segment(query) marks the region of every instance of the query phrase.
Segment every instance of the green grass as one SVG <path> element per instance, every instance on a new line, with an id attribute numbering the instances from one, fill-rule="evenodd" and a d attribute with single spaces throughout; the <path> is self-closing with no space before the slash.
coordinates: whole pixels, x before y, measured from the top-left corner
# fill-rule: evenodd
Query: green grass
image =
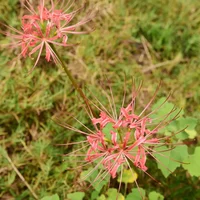
<path id="1" fill-rule="evenodd" d="M 98 10 L 94 19 L 95 31 L 89 35 L 73 36 L 68 40 L 72 43 L 80 42 L 79 46 L 59 50 L 71 70 L 73 75 L 81 81 L 81 85 L 86 85 L 106 105 L 106 100 L 102 96 L 101 86 L 107 88 L 109 84 L 113 85 L 113 92 L 117 101 L 121 102 L 125 75 L 130 89 L 132 78 L 143 81 L 143 86 L 141 98 L 138 102 L 140 106 L 144 105 L 153 93 L 161 79 L 162 85 L 157 98 L 167 96 L 169 92 L 174 91 L 169 100 L 185 111 L 186 115 L 200 119 L 200 94 L 199 90 L 200 86 L 200 33 L 200 2 L 196 0 L 148 0 L 144 1 L 138 0 L 131 1 L 127 0 L 93 0 L 88 2 L 91 8 Z M 61 199 L 67 199 L 67 194 L 78 191 L 86 191 L 86 199 L 90 199 L 91 192 L 87 192 L 87 184 L 78 182 L 81 169 L 73 171 L 65 170 L 70 167 L 75 167 L 79 164 L 71 158 L 66 158 L 65 162 L 61 155 L 79 147 L 73 146 L 69 148 L 55 145 L 57 144 L 83 140 L 82 136 L 59 126 L 51 119 L 57 117 L 71 125 L 81 129 L 81 126 L 69 117 L 68 113 L 72 114 L 86 125 L 91 126 L 90 120 L 78 96 L 62 69 L 58 69 L 53 63 L 47 63 L 43 58 L 30 76 L 26 73 L 34 65 L 31 59 L 12 60 L 17 56 L 18 50 L 13 51 L 0 47 L 0 89 L 1 93 L 0 104 L 0 146 L 5 150 L 25 179 L 31 186 L 39 198 L 57 193 Z M 154 190 L 161 193 L 167 200 L 192 199 L 199 199 L 200 195 L 198 191 L 199 178 L 191 177 L 183 168 L 178 168 L 175 173 L 165 179 L 159 170 L 155 170 L 157 164 L 152 164 L 149 173 L 165 184 L 161 185 L 140 173 L 139 185 L 149 192 Z M 18 200 L 33 199 L 31 193 L 13 170 L 10 164 L 0 149 L 0 199 L 5 200 L 17 199 Z M 0 21 L 16 27 L 20 27 L 19 14 L 24 12 L 18 1 L 7 0 L 0 2 Z M 199 143 L 200 136 L 198 134 L 195 141 L 190 142 L 191 149 Z M 2 43 L 6 40 L 4 36 L 0 36 Z M 200 124 L 198 120 L 197 132 L 200 131 Z M 128 191 L 130 192 L 133 185 L 129 184 Z M 88 93 L 88 98 L 92 98 L 92 94 Z M 105 82 L 105 75 L 110 82 Z M 180 183 L 181 189 L 177 188 Z"/>

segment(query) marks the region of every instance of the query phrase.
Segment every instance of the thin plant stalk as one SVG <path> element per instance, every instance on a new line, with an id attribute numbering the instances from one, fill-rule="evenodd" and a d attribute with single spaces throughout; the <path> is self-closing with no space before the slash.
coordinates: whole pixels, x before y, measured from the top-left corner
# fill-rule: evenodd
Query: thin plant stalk
<path id="1" fill-rule="evenodd" d="M 53 44 L 50 45 L 54 52 L 58 58 L 62 67 L 70 80 L 72 84 L 80 95 L 86 105 L 86 107 L 89 113 L 91 113 L 94 117 L 94 114 L 87 98 L 80 87 L 79 86 L 77 82 L 72 75 L 69 69 L 68 69 L 66 65 L 60 56 Z"/>
<path id="2" fill-rule="evenodd" d="M 12 161 L 11 158 L 7 155 L 6 154 L 6 158 L 11 165 L 14 170 L 18 176 L 19 176 L 22 181 L 27 187 L 33 196 L 36 200 L 39 200 L 38 196 L 36 194 L 29 184 L 28 183 L 23 176 L 19 171 Z"/>

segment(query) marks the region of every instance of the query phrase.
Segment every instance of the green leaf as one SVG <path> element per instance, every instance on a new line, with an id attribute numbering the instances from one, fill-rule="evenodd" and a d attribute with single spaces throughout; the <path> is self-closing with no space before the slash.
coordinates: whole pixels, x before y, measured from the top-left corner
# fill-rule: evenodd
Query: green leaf
<path id="1" fill-rule="evenodd" d="M 166 178 L 172 173 L 170 172 L 174 172 L 176 168 L 180 166 L 181 165 L 180 162 L 184 162 L 188 157 L 188 153 L 186 144 L 181 146 L 177 146 L 173 149 L 171 150 L 169 149 L 165 146 L 160 147 L 156 149 L 157 153 L 154 154 L 154 155 L 157 159 L 159 162 L 157 162 L 158 167 Z"/>
<path id="2" fill-rule="evenodd" d="M 188 160 L 189 164 L 182 164 L 183 168 L 187 170 L 189 171 L 187 172 L 189 172 L 191 176 L 195 176 L 199 177 L 200 175 L 200 147 L 196 147 L 195 150 L 194 154 L 193 155 L 189 155 L 189 156 Z"/>
<path id="3" fill-rule="evenodd" d="M 163 102 L 167 99 L 164 97 L 162 98 L 161 98 L 152 106 L 152 110 L 155 110 L 156 109 L 156 111 L 152 116 L 159 118 L 160 116 L 160 121 L 165 117 L 163 116 L 167 114 L 174 108 L 174 104 L 168 102 L 164 102 L 166 103 Z M 176 110 L 172 113 L 170 115 L 167 119 L 169 120 L 172 119 L 178 114 L 180 110 L 178 109 Z M 180 116 L 184 114 L 184 113 L 182 110 L 179 115 Z M 160 108 L 158 108 L 159 106 L 163 103 L 164 103 Z M 157 107 L 158 109 L 157 111 Z"/>
<path id="4" fill-rule="evenodd" d="M 196 118 L 188 117 L 186 118 L 185 119 L 185 124 L 189 126 L 185 129 L 185 131 L 189 136 L 190 139 L 192 139 L 196 137 L 197 133 L 195 129 L 196 126 L 198 121 Z"/>
<path id="5" fill-rule="evenodd" d="M 118 193 L 117 189 L 113 188 L 112 188 L 108 189 L 108 191 L 106 193 L 108 197 L 107 196 L 106 200 L 115 200 L 113 199 L 124 200 L 125 199 L 123 195 L 120 193 Z"/>
<path id="6" fill-rule="evenodd" d="M 43 197 L 41 200 L 60 200 L 59 196 L 57 194 L 53 194 L 55 195 Z"/>
<path id="7" fill-rule="evenodd" d="M 97 200 L 116 200 L 114 199 L 121 200 L 125 200 L 124 196 L 120 193 L 118 193 L 117 189 L 113 188 L 112 188 L 108 189 L 108 190 L 105 195 L 103 194 L 96 199 Z"/>
<path id="8" fill-rule="evenodd" d="M 164 196 L 159 193 L 158 193 L 154 191 L 153 191 L 149 193 L 149 200 L 164 200 Z"/>
<path id="9" fill-rule="evenodd" d="M 197 132 L 196 132 L 195 128 L 197 124 L 197 119 L 190 117 L 182 118 L 184 117 L 180 118 L 175 121 L 174 121 L 167 126 L 166 129 L 166 130 L 170 132 L 174 132 L 174 133 L 179 131 L 183 129 L 183 128 L 187 128 L 180 133 L 176 135 L 177 138 L 183 140 L 188 138 L 193 139 L 195 137 L 196 137 Z"/>
<path id="10" fill-rule="evenodd" d="M 67 199 L 68 198 L 71 200 L 82 200 L 84 198 L 85 194 L 84 192 L 74 192 L 76 193 L 71 193 L 67 195 Z"/>
<path id="11" fill-rule="evenodd" d="M 176 120 L 171 122 L 170 124 L 163 129 L 165 135 L 168 136 L 169 136 L 175 133 L 179 132 L 177 135 L 176 133 L 176 138 L 182 140 L 184 140 L 188 138 L 188 135 L 183 129 L 187 127 L 186 126 L 185 124 L 182 124 L 183 120 L 181 120 L 185 118 L 180 118 Z M 184 131 L 178 132 L 181 130 L 182 130 Z"/>
<path id="12" fill-rule="evenodd" d="M 128 194 L 125 200 L 143 200 L 145 196 L 145 190 L 141 188 L 134 188 L 130 194 Z"/>
<path id="13" fill-rule="evenodd" d="M 111 130 L 116 131 L 115 128 L 114 130 L 112 126 L 114 125 L 112 123 L 108 123 L 103 129 L 104 130 L 102 130 L 105 135 L 105 137 L 109 140 L 111 140 L 112 135 L 111 135 L 110 131 L 113 131 Z"/>
<path id="14" fill-rule="evenodd" d="M 102 194 L 101 196 L 96 199 L 97 200 L 106 200 L 106 199 L 105 195 Z"/>
<path id="15" fill-rule="evenodd" d="M 117 180 L 119 182 L 128 183 L 132 183 L 136 181 L 138 176 L 136 172 L 134 172 L 134 170 L 127 169 L 129 170 L 125 169 L 124 170 L 122 175 L 122 179 L 120 173 Z"/>
<path id="16" fill-rule="evenodd" d="M 94 190 L 91 194 L 91 199 L 89 200 L 93 200 L 97 199 L 97 198 L 99 194 L 99 192 L 95 191 Z"/>

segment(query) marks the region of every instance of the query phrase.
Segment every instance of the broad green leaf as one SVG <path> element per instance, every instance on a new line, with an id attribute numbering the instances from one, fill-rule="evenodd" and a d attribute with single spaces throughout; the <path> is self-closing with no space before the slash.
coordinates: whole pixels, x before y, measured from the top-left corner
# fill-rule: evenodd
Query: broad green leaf
<path id="1" fill-rule="evenodd" d="M 187 146 L 185 145 L 181 145 L 183 146 L 176 146 L 174 149 L 170 150 L 165 146 L 160 147 L 156 149 L 157 153 L 154 154 L 154 155 L 158 161 L 157 163 L 158 167 L 166 178 L 173 172 L 175 171 L 175 169 L 181 165 L 180 162 L 184 162 L 186 158 L 187 160 L 188 155 Z"/>
<path id="2" fill-rule="evenodd" d="M 159 118 L 160 116 L 160 120 L 174 108 L 174 104 L 167 102 L 165 102 L 166 98 L 162 97 L 164 98 L 161 98 L 152 106 L 152 110 L 156 110 L 156 112 L 151 116 L 157 117 Z M 176 110 L 172 113 L 170 115 L 167 119 L 169 120 L 176 116 L 178 114 L 178 112 L 180 116 L 184 114 L 184 112 L 182 111 L 179 113 L 179 111 L 181 110 L 178 109 Z M 164 104 L 161 106 L 161 105 L 163 102 Z M 159 108 L 160 105 L 161 107 Z"/>
<path id="3" fill-rule="evenodd" d="M 169 125 L 162 129 L 162 133 L 163 131 L 166 136 L 171 135 L 173 133 L 179 132 L 180 130 L 184 130 L 177 134 L 176 133 L 176 138 L 183 140 L 188 138 L 193 139 L 195 137 L 196 137 L 197 132 L 196 132 L 195 128 L 197 124 L 197 119 L 190 117 L 185 117 L 187 118 L 181 117 L 176 120 L 171 122 Z"/>
<path id="4" fill-rule="evenodd" d="M 186 125 L 188 125 L 188 126 L 185 130 L 185 131 L 189 136 L 190 139 L 192 139 L 196 137 L 197 133 L 195 129 L 196 125 L 197 125 L 197 121 L 198 121 L 196 118 L 189 117 L 185 118 L 185 120 Z"/>
<path id="5" fill-rule="evenodd" d="M 121 179 L 121 174 L 118 175 L 118 177 L 117 181 L 119 182 L 128 183 L 132 183 L 136 181 L 138 176 L 138 174 L 132 170 L 128 169 L 129 170 L 125 169 L 124 170 L 122 176 L 122 177 Z"/>
<path id="6" fill-rule="evenodd" d="M 164 196 L 159 193 L 158 193 L 154 191 L 153 191 L 149 193 L 149 200 L 164 200 Z"/>
<path id="7" fill-rule="evenodd" d="M 186 128 L 186 126 L 184 123 L 182 126 L 181 119 L 182 118 L 180 118 L 176 120 L 171 122 L 170 124 L 163 129 L 164 134 L 167 136 L 171 136 L 173 134 L 177 133 L 176 136 L 177 139 L 184 140 L 188 138 L 189 137 L 187 133 L 182 129 Z M 174 138 L 176 137 L 172 138 L 172 139 L 176 139 Z M 181 131 L 182 130 L 184 131 Z"/>
<path id="8" fill-rule="evenodd" d="M 185 128 L 187 128 L 180 133 L 176 135 L 177 138 L 183 140 L 188 138 L 193 139 L 195 137 L 196 137 L 197 132 L 196 132 L 195 128 L 197 124 L 197 119 L 190 117 L 188 117 L 184 118 L 182 117 L 180 118 L 175 121 L 174 121 L 167 126 L 166 129 L 166 130 L 170 132 L 174 132 L 174 133 L 179 131 Z"/>
<path id="9" fill-rule="evenodd" d="M 57 194 L 53 194 L 55 195 L 43 197 L 41 200 L 60 200 L 59 196 Z"/>
<path id="10" fill-rule="evenodd" d="M 112 200 L 116 199 L 121 200 L 125 200 L 124 196 L 120 193 L 118 193 L 117 189 L 113 188 L 112 188 L 108 189 L 108 191 L 106 193 L 108 197 L 107 196 L 106 200 Z"/>
<path id="11" fill-rule="evenodd" d="M 74 192 L 76 193 L 71 193 L 67 195 L 67 198 L 71 200 L 83 200 L 83 199 L 85 195 L 85 193 L 83 192 Z"/>
<path id="12" fill-rule="evenodd" d="M 132 192 L 128 194 L 125 200 L 143 200 L 145 196 L 145 190 L 141 188 L 135 188 L 131 190 L 133 191 Z"/>
<path id="13" fill-rule="evenodd" d="M 199 177 L 200 175 L 200 147 L 196 147 L 195 150 L 194 154 L 193 155 L 189 155 L 189 156 L 188 160 L 189 164 L 182 164 L 183 168 L 187 170 L 189 171 L 187 172 L 189 172 L 191 176 L 195 176 Z"/>

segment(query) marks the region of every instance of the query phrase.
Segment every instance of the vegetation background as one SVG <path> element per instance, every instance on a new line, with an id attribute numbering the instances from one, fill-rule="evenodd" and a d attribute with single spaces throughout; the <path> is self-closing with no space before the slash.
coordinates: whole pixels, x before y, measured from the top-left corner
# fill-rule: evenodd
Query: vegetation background
<path id="1" fill-rule="evenodd" d="M 139 106 L 145 105 L 161 79 L 163 88 L 158 92 L 158 98 L 167 96 L 173 90 L 170 100 L 176 107 L 184 109 L 185 115 L 198 119 L 196 130 L 198 134 L 200 130 L 200 43 L 200 0 L 194 0 L 92 0 L 87 2 L 88 8 L 92 8 L 98 11 L 94 19 L 95 31 L 88 35 L 70 36 L 70 43 L 80 43 L 77 46 L 59 50 L 75 77 L 84 85 L 88 85 L 90 90 L 95 91 L 95 95 L 104 103 L 101 93 L 102 81 L 104 87 L 112 83 L 114 96 L 120 101 L 124 83 L 124 73 L 127 77 L 127 84 L 131 85 L 131 77 L 143 81 L 143 88 L 138 102 Z M 78 96 L 62 69 L 58 69 L 53 63 L 48 63 L 42 58 L 36 69 L 28 76 L 27 72 L 33 65 L 33 60 L 16 58 L 20 50 L 0 47 L 0 52 L 0 165 L 0 199 L 5 200 L 18 199 L 16 200 L 33 199 L 32 194 L 18 176 L 9 161 L 7 155 L 39 197 L 40 198 L 50 195 L 57 194 L 62 199 L 70 199 L 68 194 L 79 191 L 83 191 L 86 199 L 92 199 L 91 194 L 93 189 L 87 190 L 88 184 L 77 182 L 82 169 L 66 171 L 67 167 L 78 166 L 75 159 L 72 165 L 69 161 L 63 161 L 62 155 L 78 147 L 55 146 L 56 144 L 82 140 L 82 136 L 67 130 L 55 123 L 52 118 L 57 117 L 77 128 L 81 128 L 79 124 L 70 119 L 67 113 L 71 113 L 85 124 L 90 124 L 90 120 L 82 106 Z M 146 176 L 139 177 L 139 185 L 146 190 L 147 195 L 150 191 L 158 191 L 168 200 L 191 200 L 200 199 L 200 180 L 198 176 L 192 176 L 184 169 L 180 167 L 166 179 L 158 169 L 155 163 L 151 165 L 150 174 L 163 183 L 163 185 L 159 185 Z M 19 0 L 0 0 L 0 21 L 20 29 L 20 17 L 24 12 L 24 8 Z M 200 133 L 194 139 L 185 141 L 192 153 L 195 147 L 199 145 Z M 0 44 L 5 43 L 8 39 L 0 34 Z M 135 184 L 129 184 L 128 193 L 133 188 Z M 109 84 L 105 80 L 105 75 L 109 79 Z M 93 96 L 89 92 L 87 97 Z M 0 29 L 5 29 L 1 24 Z M 196 165 L 200 167 L 198 160 Z"/>

